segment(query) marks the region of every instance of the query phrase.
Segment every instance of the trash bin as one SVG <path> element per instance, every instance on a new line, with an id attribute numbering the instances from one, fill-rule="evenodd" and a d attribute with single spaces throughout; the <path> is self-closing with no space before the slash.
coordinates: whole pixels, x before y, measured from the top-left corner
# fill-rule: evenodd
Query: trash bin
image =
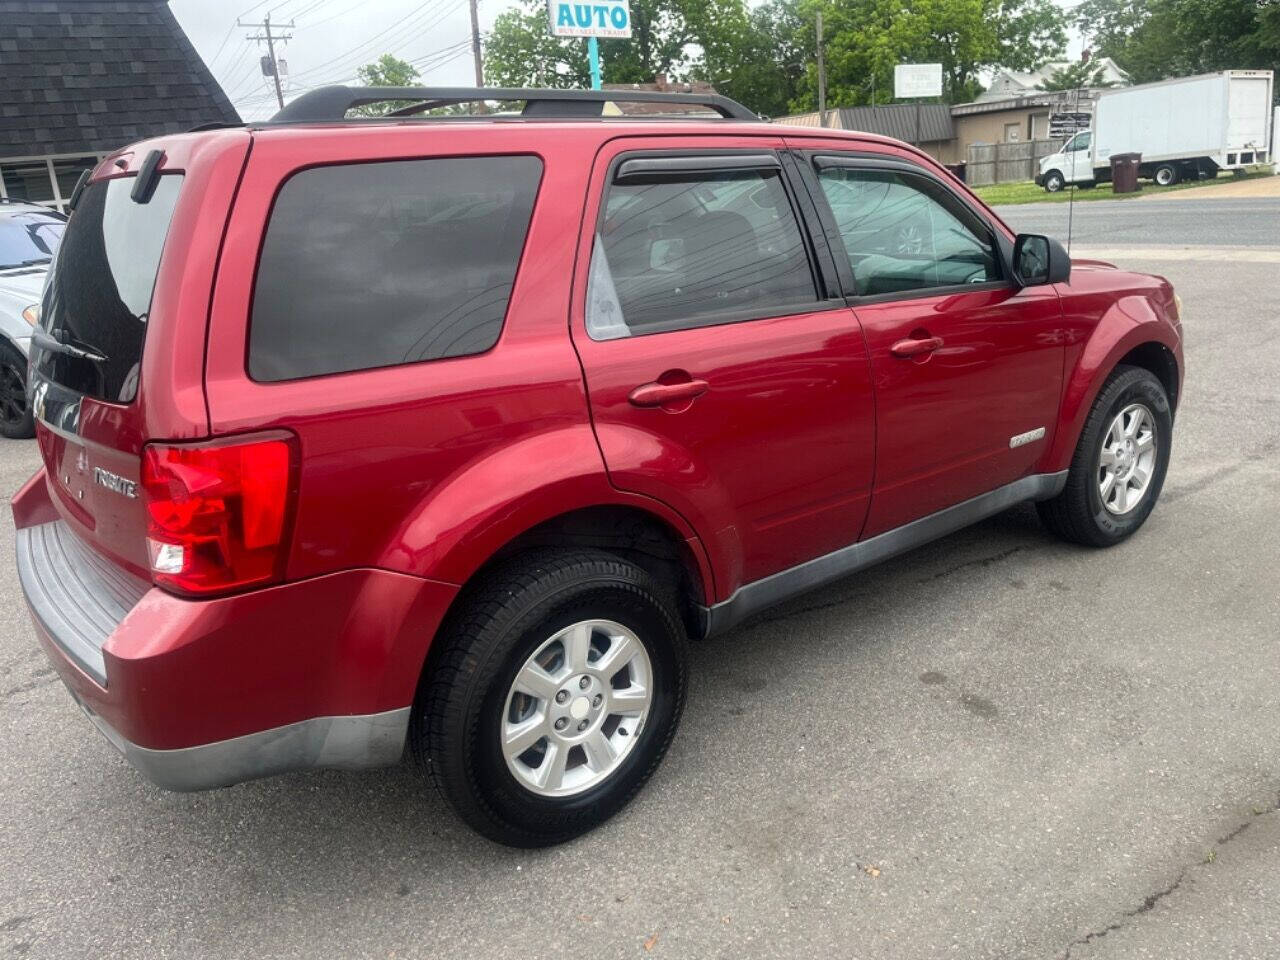
<path id="1" fill-rule="evenodd" d="M 1113 194 L 1138 192 L 1140 188 L 1138 177 L 1142 155 L 1138 153 L 1123 153 L 1121 154 L 1112 154 L 1110 158 Z"/>
<path id="2" fill-rule="evenodd" d="M 966 173 L 967 163 L 965 162 L 950 164 L 945 164 L 946 169 L 962 183 L 966 182 Z"/>

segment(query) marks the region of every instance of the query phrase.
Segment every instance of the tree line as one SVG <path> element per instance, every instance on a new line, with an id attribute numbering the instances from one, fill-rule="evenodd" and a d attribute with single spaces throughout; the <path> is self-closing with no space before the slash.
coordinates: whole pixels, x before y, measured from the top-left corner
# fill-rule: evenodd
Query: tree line
<path id="1" fill-rule="evenodd" d="M 1085 0 L 1070 15 L 1053 0 L 846 0 L 771 0 L 754 7 L 741 0 L 631 0 L 633 38 L 599 41 L 605 83 L 648 83 L 661 73 L 678 80 L 702 80 L 767 117 L 817 109 L 816 13 L 823 12 L 828 104 L 851 106 L 892 100 L 893 68 L 897 63 L 940 62 L 943 66 L 943 100 L 953 103 L 971 100 L 982 90 L 982 77 L 995 66 L 1024 71 L 1063 55 L 1073 19 L 1096 56 L 1110 56 L 1138 82 L 1230 68 L 1276 68 L 1280 63 L 1280 4 L 1271 0 Z M 586 87 L 591 84 L 585 41 L 550 37 L 545 0 L 523 0 L 523 5 L 500 15 L 484 44 L 485 82 L 496 86 Z"/>

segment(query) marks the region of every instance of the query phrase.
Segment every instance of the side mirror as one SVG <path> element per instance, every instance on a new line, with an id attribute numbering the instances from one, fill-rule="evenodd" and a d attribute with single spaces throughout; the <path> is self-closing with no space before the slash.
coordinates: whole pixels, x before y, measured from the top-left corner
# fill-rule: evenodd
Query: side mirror
<path id="1" fill-rule="evenodd" d="M 1040 235 L 1021 234 L 1016 239 L 1013 252 L 1013 274 L 1016 282 L 1024 287 L 1066 282 L 1070 276 L 1071 261 L 1068 254 L 1061 244 L 1051 238 Z"/>

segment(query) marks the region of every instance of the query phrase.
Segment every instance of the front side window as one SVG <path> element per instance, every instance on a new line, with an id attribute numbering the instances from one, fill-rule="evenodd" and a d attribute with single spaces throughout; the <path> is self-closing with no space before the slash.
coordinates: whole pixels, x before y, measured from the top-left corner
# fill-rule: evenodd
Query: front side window
<path id="1" fill-rule="evenodd" d="M 593 251 L 588 289 L 587 330 L 594 340 L 609 339 L 795 312 L 816 300 L 816 288 L 800 229 L 777 167 L 739 169 L 666 171 L 649 176 L 628 177 L 611 185 Z"/>
<path id="2" fill-rule="evenodd" d="M 498 342 L 542 173 L 542 161 L 529 155 L 429 159 L 317 167 L 300 172 L 287 181 L 276 200 L 267 229 L 255 286 L 250 329 L 249 371 L 254 380 L 272 382 L 482 353 Z"/>
<path id="3" fill-rule="evenodd" d="M 990 234 L 955 200 L 947 196 L 944 188 L 923 177 L 889 170 L 833 166 L 820 169 L 820 180 L 854 273 L 856 293 L 861 296 L 873 296 L 1000 280 L 998 262 Z"/>
<path id="4" fill-rule="evenodd" d="M 1084 132 L 1077 135 L 1068 145 L 1065 152 L 1087 151 L 1091 145 L 1091 132 Z"/>

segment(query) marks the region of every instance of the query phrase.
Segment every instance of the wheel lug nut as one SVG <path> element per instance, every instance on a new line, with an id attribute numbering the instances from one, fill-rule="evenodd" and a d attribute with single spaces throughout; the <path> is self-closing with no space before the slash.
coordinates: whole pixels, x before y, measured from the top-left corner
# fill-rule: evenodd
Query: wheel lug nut
<path id="1" fill-rule="evenodd" d="M 562 690 L 556 693 L 555 698 L 556 702 L 562 704 L 568 700 L 569 695 L 567 691 Z"/>
<path id="2" fill-rule="evenodd" d="M 561 718 L 556 720 L 554 725 L 556 730 L 564 730 L 568 725 L 568 720 L 565 718 Z"/>
<path id="3" fill-rule="evenodd" d="M 588 721 L 585 719 L 579 723 L 578 728 L 577 728 L 579 732 L 586 730 L 588 726 Z"/>
<path id="4" fill-rule="evenodd" d="M 582 676 L 579 682 L 580 689 L 587 689 L 590 684 L 590 679 L 586 676 Z"/>
<path id="5" fill-rule="evenodd" d="M 593 699 L 592 705 L 597 708 L 601 705 L 603 698 L 601 694 L 597 694 Z"/>

